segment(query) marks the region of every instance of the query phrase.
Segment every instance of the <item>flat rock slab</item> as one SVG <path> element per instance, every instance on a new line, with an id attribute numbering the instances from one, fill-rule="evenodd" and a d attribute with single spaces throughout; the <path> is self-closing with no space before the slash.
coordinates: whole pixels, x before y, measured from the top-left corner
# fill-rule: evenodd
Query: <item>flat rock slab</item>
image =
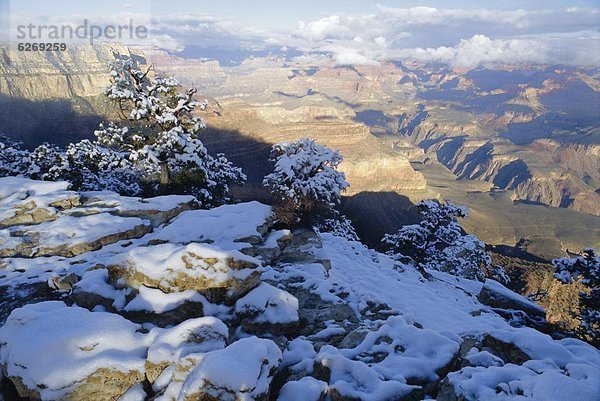
<path id="1" fill-rule="evenodd" d="M 171 293 L 192 290 L 199 292 L 212 302 L 221 303 L 232 303 L 255 287 L 260 283 L 260 262 L 256 259 L 236 251 L 225 251 L 212 245 L 193 243 L 188 245 L 168 244 L 153 245 L 145 247 L 138 247 L 114 258 L 108 265 L 109 279 L 113 284 L 125 283 L 128 287 L 139 288 L 143 286 L 157 288 L 167 293 Z"/>
<path id="2" fill-rule="evenodd" d="M 82 198 L 82 207 L 74 210 L 71 212 L 85 214 L 91 211 L 100 212 L 106 212 L 123 217 L 137 217 L 149 220 L 155 227 L 167 222 L 175 217 L 184 211 L 197 208 L 198 203 L 195 197 L 188 195 L 169 195 L 150 198 L 129 197 L 121 196 L 112 192 L 104 191 L 102 192 L 85 192 L 81 194 Z"/>
<path id="3" fill-rule="evenodd" d="M 226 250 L 240 250 L 251 244 L 256 244 L 261 242 L 271 223 L 272 208 L 268 206 L 255 201 L 241 204 L 220 206 L 214 209 L 186 211 L 173 220 L 170 224 L 150 237 L 157 241 L 166 241 L 178 243 L 205 242 L 212 243 Z"/>
<path id="4" fill-rule="evenodd" d="M 34 226 L 19 226 L 8 229 L 0 230 L 0 257 L 23 257 L 56 256 L 72 257 L 88 251 L 96 250 L 106 245 L 125 239 L 139 238 L 152 230 L 151 222 L 139 218 L 115 216 L 107 212 L 98 214 L 78 217 L 68 216 L 61 216 L 56 220 L 39 224 Z"/>

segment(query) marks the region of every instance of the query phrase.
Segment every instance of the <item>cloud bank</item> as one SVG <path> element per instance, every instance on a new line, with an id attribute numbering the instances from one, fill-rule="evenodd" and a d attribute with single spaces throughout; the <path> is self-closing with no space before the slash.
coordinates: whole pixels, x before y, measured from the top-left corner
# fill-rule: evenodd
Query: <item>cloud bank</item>
<path id="1" fill-rule="evenodd" d="M 380 6 L 373 6 L 373 12 L 366 14 L 337 14 L 311 21 L 300 21 L 294 26 L 270 30 L 257 26 L 245 26 L 232 19 L 196 14 L 169 14 L 159 15 L 147 12 L 136 17 L 132 11 L 101 17 L 107 23 L 133 16 L 150 24 L 151 44 L 174 51 L 180 51 L 188 47 L 222 49 L 229 51 L 267 51 L 282 49 L 311 56 L 327 53 L 338 65 L 374 65 L 386 60 L 413 59 L 429 62 L 445 63 L 454 67 L 470 67 L 494 63 L 527 64 L 557 64 L 583 66 L 600 66 L 600 60 L 600 8 L 572 8 L 540 10 L 445 9 L 427 7 L 396 8 Z M 76 18 L 70 17 L 73 23 L 78 22 Z"/>

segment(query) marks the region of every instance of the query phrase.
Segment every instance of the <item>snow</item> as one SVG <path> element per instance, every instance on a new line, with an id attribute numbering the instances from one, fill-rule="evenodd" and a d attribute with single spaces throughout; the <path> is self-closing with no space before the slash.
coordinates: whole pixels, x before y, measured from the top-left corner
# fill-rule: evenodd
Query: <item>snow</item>
<path id="1" fill-rule="evenodd" d="M 6 367 L 8 376 L 19 376 L 27 387 L 38 390 L 44 399 L 58 399 L 67 392 L 70 386 L 90 375 L 100 368 L 104 368 L 122 372 L 135 371 L 143 372 L 147 346 L 144 335 L 137 332 L 139 326 L 128 321 L 120 316 L 108 313 L 90 311 L 76 306 L 70 307 L 59 301 L 48 301 L 35 304 L 30 304 L 13 311 L 0 331 L 0 343 L 5 344 L 0 350 L 0 360 Z"/>
<path id="2" fill-rule="evenodd" d="M 597 371 L 600 366 L 600 351 L 576 339 L 554 340 L 549 336 L 531 328 L 510 326 L 508 322 L 476 299 L 483 283 L 454 276 L 438 271 L 432 271 L 433 279 L 427 281 L 412 266 L 400 264 L 389 257 L 368 249 L 364 245 L 327 234 L 321 234 L 323 247 L 310 250 L 316 259 L 329 259 L 332 267 L 328 272 L 318 263 L 286 265 L 267 270 L 263 275 L 263 279 L 276 282 L 289 282 L 288 286 L 304 288 L 331 302 L 347 303 L 360 316 L 369 317 L 368 311 L 369 301 L 389 306 L 391 312 L 399 314 L 388 318 L 384 324 L 370 331 L 357 347 L 350 349 L 339 349 L 326 344 L 315 357 L 313 348 L 303 340 L 293 344 L 284 354 L 284 363 L 302 371 L 310 372 L 312 359 L 332 369 L 330 389 L 346 396 L 366 400 L 384 400 L 407 394 L 411 389 L 404 384 L 408 378 L 435 379 L 437 371 L 452 359 L 464 337 L 482 338 L 486 335 L 491 335 L 503 342 L 514 344 L 532 358 L 505 382 L 521 380 L 518 385 L 527 389 L 526 393 L 533 399 L 573 399 L 574 393 L 598 399 Z M 503 382 L 502 375 L 512 373 L 512 368 L 490 352 L 473 350 L 467 354 L 467 361 L 480 367 L 463 368 L 463 372 L 475 372 L 490 383 L 487 390 L 479 387 L 478 380 L 454 373 L 456 383 L 467 380 L 462 394 L 469 400 L 484 399 L 511 399 L 518 396 L 508 392 L 505 398 L 496 395 L 496 385 Z M 541 363 L 550 363 L 554 370 L 540 374 L 533 369 Z M 554 379 L 563 386 L 560 390 L 552 388 Z M 575 367 L 587 373 L 574 377 Z M 380 361 L 370 359 L 370 355 L 380 355 Z M 377 340 L 388 336 L 390 343 Z M 403 352 L 391 352 L 399 347 Z M 412 326 L 417 323 L 422 329 Z"/>
<path id="3" fill-rule="evenodd" d="M 289 367 L 294 372 L 306 371 L 308 373 L 312 373 L 313 367 L 313 361 L 317 354 L 312 343 L 304 338 L 298 337 L 288 342 L 287 346 L 283 353 L 281 367 Z"/>
<path id="4" fill-rule="evenodd" d="M 292 381 L 285 384 L 282 388 L 277 401 L 296 401 L 300 400 L 307 401 L 321 401 L 321 395 L 326 391 L 328 387 L 327 383 L 316 379 L 312 377 L 305 377 L 297 381 Z"/>
<path id="5" fill-rule="evenodd" d="M 345 334 L 346 330 L 345 328 L 335 325 L 331 325 L 323 329 L 312 335 L 311 334 L 311 338 L 325 339 L 338 335 Z"/>
<path id="6" fill-rule="evenodd" d="M 455 386 L 458 395 L 462 395 L 467 401 L 484 400 L 521 400 L 525 398 L 535 400 L 546 401 L 583 400 L 600 400 L 600 370 L 596 367 L 583 364 L 568 364 L 564 370 L 558 369 L 550 362 L 543 368 L 533 361 L 529 361 L 520 366 L 509 364 L 504 366 L 478 367 L 468 367 L 456 372 L 449 374 L 449 382 Z"/>
<path id="7" fill-rule="evenodd" d="M 597 361 L 600 356 L 600 350 L 588 346 L 588 354 L 583 358 L 575 354 L 559 342 L 555 341 L 548 335 L 528 327 L 514 328 L 511 327 L 504 330 L 495 330 L 492 334 L 494 338 L 506 343 L 513 344 L 526 353 L 531 359 L 543 359 L 550 356 L 559 367 L 563 368 L 570 363 L 594 363 L 595 367 L 600 367 Z"/>
<path id="8" fill-rule="evenodd" d="M 138 289 L 138 294 L 122 309 L 125 311 L 144 311 L 159 314 L 173 310 L 180 306 L 186 302 L 193 302 L 202 303 L 206 301 L 204 297 L 196 291 L 188 290 L 172 293 L 165 293 L 159 289 L 149 288 L 141 285 Z"/>
<path id="9" fill-rule="evenodd" d="M 449 275 L 445 275 L 447 282 L 438 280 L 423 282 L 420 273 L 408 265 L 402 268 L 390 257 L 368 249 L 363 244 L 324 233 L 321 236 L 324 248 L 311 250 L 317 259 L 330 259 L 332 267 L 328 273 L 321 264 L 294 264 L 278 270 L 267 270 L 262 276 L 264 280 L 283 280 L 302 277 L 303 282 L 295 285 L 307 288 L 325 300 L 337 302 L 347 302 L 359 316 L 361 310 L 369 307 L 369 303 L 387 304 L 394 312 L 402 314 L 408 319 L 438 332 L 450 331 L 461 335 L 493 328 L 505 328 L 509 325 L 496 314 L 486 311 L 486 307 L 479 302 L 475 294 L 462 290 L 461 285 Z M 348 296 L 343 299 L 336 294 L 347 292 Z M 483 312 L 478 316 L 473 316 L 472 312 Z M 478 289 L 481 284 L 473 283 Z"/>
<path id="10" fill-rule="evenodd" d="M 124 289 L 118 290 L 108 283 L 108 269 L 94 269 L 85 272 L 82 277 L 74 286 L 74 291 L 98 295 L 106 299 L 113 300 L 112 306 L 119 310 L 125 306 L 126 302 L 126 296 L 131 293 L 131 289 Z"/>
<path id="11" fill-rule="evenodd" d="M 192 353 L 202 353 L 224 348 L 229 334 L 227 326 L 220 320 L 214 317 L 202 317 L 200 318 L 190 319 L 170 329 L 155 329 L 158 334 L 148 349 L 147 361 L 157 364 L 163 362 L 174 362 Z"/>
<path id="12" fill-rule="evenodd" d="M 216 245 L 226 250 L 238 250 L 248 246 L 243 240 L 255 236 L 261 236 L 256 227 L 263 225 L 270 217 L 272 213 L 271 207 L 252 200 L 251 202 L 235 205 L 226 205 L 208 210 L 196 210 L 183 212 L 168 225 L 150 239 L 163 240 L 175 243 L 201 242 L 209 240 Z"/>
<path id="13" fill-rule="evenodd" d="M 250 275 L 254 269 L 249 267 L 255 267 L 261 264 L 258 260 L 234 250 L 226 251 L 212 245 L 195 243 L 184 245 L 172 244 L 168 243 L 147 247 L 137 247 L 115 257 L 109 264 L 118 265 L 142 275 L 161 282 L 161 286 L 173 289 L 173 293 L 185 288 L 176 289 L 173 284 L 182 276 L 213 281 L 217 287 L 219 283 L 227 283 L 231 278 L 244 279 Z M 229 264 L 243 262 L 247 268 L 233 269 Z"/>
<path id="14" fill-rule="evenodd" d="M 290 294 L 269 284 L 263 282 L 256 288 L 243 297 L 237 300 L 235 306 L 235 312 L 239 315 L 249 315 L 254 316 L 253 320 L 257 323 L 285 324 L 298 321 L 298 300 Z"/>
<path id="15" fill-rule="evenodd" d="M 494 292 L 500 295 L 504 298 L 509 300 L 513 300 L 515 303 L 528 305 L 527 307 L 538 311 L 543 314 L 545 314 L 544 309 L 529 299 L 518 294 L 510 290 L 497 281 L 488 278 L 483 285 L 488 288 Z"/>
<path id="16" fill-rule="evenodd" d="M 291 235 L 291 231 L 286 229 L 281 230 L 273 231 L 272 231 L 267 238 L 263 246 L 265 248 L 276 248 L 278 245 L 278 241 L 282 239 Z"/>
<path id="17" fill-rule="evenodd" d="M 466 358 L 469 363 L 474 366 L 480 366 L 484 367 L 495 366 L 503 366 L 504 364 L 503 360 L 487 351 L 478 351 L 477 348 L 473 348 L 467 353 Z"/>
<path id="18" fill-rule="evenodd" d="M 365 363 L 361 361 L 356 361 L 348 359 L 341 354 L 339 350 L 329 345 L 325 345 L 320 351 L 316 359 L 318 362 L 331 371 L 330 381 L 330 391 L 335 390 L 343 397 L 351 399 L 356 399 L 374 401 L 383 401 L 400 398 L 405 396 L 412 391 L 414 387 L 401 382 L 385 380 Z"/>
<path id="19" fill-rule="evenodd" d="M 138 383 L 130 388 L 127 392 L 120 397 L 117 401 L 146 401 L 147 395 L 145 391 L 142 383 Z"/>
<path id="20" fill-rule="evenodd" d="M 268 392 L 270 381 L 270 372 L 280 364 L 282 353 L 272 340 L 249 337 L 238 340 L 224 349 L 210 352 L 203 355 L 200 359 L 195 368 L 191 371 L 182 388 L 182 394 L 187 395 L 195 394 L 199 392 L 206 392 L 214 398 L 225 401 L 249 401 L 260 395 Z"/>
<path id="21" fill-rule="evenodd" d="M 173 209 L 182 204 L 192 202 L 196 199 L 190 195 L 171 195 L 159 196 L 145 199 L 137 197 L 131 197 L 121 196 L 113 192 L 107 191 L 91 191 L 80 193 L 85 199 L 85 207 L 107 209 L 114 211 L 168 211 Z"/>
<path id="22" fill-rule="evenodd" d="M 66 191 L 69 186 L 69 182 L 61 181 L 54 182 L 46 181 L 39 181 L 21 177 L 0 177 L 0 199 L 6 198 L 14 194 L 42 195 L 48 194 L 61 191 Z"/>
<path id="23" fill-rule="evenodd" d="M 372 364 L 373 370 L 387 379 L 403 381 L 410 378 L 431 381 L 439 379 L 435 372 L 449 363 L 458 351 L 460 343 L 429 329 L 420 329 L 410 324 L 401 316 L 391 316 L 378 330 L 369 332 L 363 341 L 356 348 L 340 350 L 342 354 L 349 358 L 360 359 L 365 355 L 385 355 L 384 359 L 379 362 Z M 392 342 L 384 341 L 389 338 Z"/>
<path id="24" fill-rule="evenodd" d="M 150 225 L 148 221 L 139 218 L 115 216 L 107 213 L 101 213 L 92 215 L 79 217 L 67 216 L 62 216 L 57 220 L 46 222 L 33 226 L 17 226 L 10 229 L 12 233 L 19 232 L 20 236 L 35 237 L 44 248 L 50 249 L 67 245 L 71 247 L 80 244 L 89 243 L 118 233 L 122 233 L 140 226 L 146 226 Z M 10 246 L 7 244 L 0 244 L 0 249 L 5 249 Z"/>

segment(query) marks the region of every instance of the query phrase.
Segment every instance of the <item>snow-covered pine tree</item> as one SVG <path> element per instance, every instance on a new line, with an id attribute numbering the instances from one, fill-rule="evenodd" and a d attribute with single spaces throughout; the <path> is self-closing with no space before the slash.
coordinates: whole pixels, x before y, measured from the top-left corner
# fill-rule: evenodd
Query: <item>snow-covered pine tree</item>
<path id="1" fill-rule="evenodd" d="M 300 221 L 311 222 L 319 209 L 331 209 L 341 201 L 341 192 L 348 187 L 344 173 L 336 170 L 343 159 L 339 152 L 318 144 L 312 139 L 305 138 L 294 142 L 284 142 L 274 145 L 271 152 L 271 159 L 275 164 L 274 171 L 266 176 L 263 181 L 263 185 L 270 191 L 275 198 L 277 203 L 276 213 L 279 221 L 285 224 L 294 224 Z"/>
<path id="2" fill-rule="evenodd" d="M 574 258 L 565 258 L 555 259 L 552 261 L 554 268 L 554 277 L 563 283 L 569 283 L 580 280 L 583 285 L 587 288 L 587 291 L 580 293 L 580 309 L 577 318 L 580 319 L 581 331 L 584 337 L 588 338 L 596 345 L 600 345 L 600 256 L 595 253 L 593 249 L 585 249 L 580 255 Z"/>
<path id="3" fill-rule="evenodd" d="M 161 192 L 184 193 L 193 194 L 206 206 L 218 205 L 229 201 L 229 184 L 242 184 L 246 178 L 240 169 L 233 166 L 221 153 L 215 158 L 208 154 L 198 135 L 205 127 L 203 120 L 194 114 L 194 110 L 206 108 L 207 103 L 194 100 L 196 90 L 192 88 L 180 93 L 180 83 L 173 78 L 150 77 L 151 68 L 142 73 L 132 60 L 126 59 L 113 62 L 111 72 L 112 82 L 105 92 L 106 96 L 118 103 L 122 116 L 130 122 L 130 127 L 120 127 L 113 125 L 102 127 L 95 134 L 102 145 L 126 154 L 139 171 L 144 173 L 143 180 Z"/>
<path id="4" fill-rule="evenodd" d="M 472 279 L 483 280 L 485 276 L 484 269 L 490 265 L 491 259 L 485 249 L 485 244 L 472 234 L 466 234 L 456 219 L 466 217 L 467 211 L 466 207 L 449 204 L 441 204 L 434 200 L 420 201 L 416 206 L 423 219 L 419 224 L 407 225 L 394 234 L 386 234 L 381 241 L 389 247 L 389 253 L 399 257 L 409 257 L 419 268 L 433 269 Z"/>

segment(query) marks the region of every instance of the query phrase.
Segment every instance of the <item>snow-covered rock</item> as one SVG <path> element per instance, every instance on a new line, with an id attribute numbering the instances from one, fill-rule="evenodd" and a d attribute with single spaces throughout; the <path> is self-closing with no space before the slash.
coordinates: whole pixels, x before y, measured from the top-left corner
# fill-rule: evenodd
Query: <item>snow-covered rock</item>
<path id="1" fill-rule="evenodd" d="M 125 283 L 128 287 L 138 288 L 142 286 L 157 288 L 164 292 L 171 293 L 189 290 L 197 291 L 213 302 L 223 302 L 232 303 L 240 297 L 258 285 L 260 281 L 259 261 L 238 251 L 225 251 L 213 245 L 196 243 L 186 245 L 164 244 L 135 248 L 115 257 L 108 265 L 109 279 L 114 283 Z"/>
<path id="2" fill-rule="evenodd" d="M 152 384 L 158 377 L 166 367 L 186 356 L 193 353 L 202 353 L 224 348 L 229 334 L 227 326 L 223 322 L 216 318 L 212 317 L 204 317 L 188 320 L 170 329 L 158 329 L 159 333 L 149 347 L 146 363 L 146 376 Z"/>
<path id="3" fill-rule="evenodd" d="M 144 380 L 144 365 L 147 348 L 146 337 L 137 331 L 140 327 L 117 315 L 106 313 L 93 313 L 77 306 L 69 307 L 58 300 L 29 305 L 13 311 L 0 331 L 0 361 L 6 374 L 16 386 L 20 396 L 44 400 L 112 400 L 123 394 L 133 385 Z"/>
<path id="4" fill-rule="evenodd" d="M 489 400 L 537 400 L 552 401 L 575 400 L 600 400 L 600 368 L 584 364 L 570 363 L 562 370 L 549 359 L 526 362 L 522 365 L 507 364 L 503 366 L 477 367 L 467 367 L 448 375 L 448 382 L 441 392 L 438 401 L 447 401 L 462 400 L 466 401 Z"/>
<path id="5" fill-rule="evenodd" d="M 39 181 L 21 177 L 0 177 L 0 199 L 4 199 L 15 194 L 27 194 L 44 195 L 56 192 L 65 191 L 69 187 L 69 183 L 64 181 L 53 182 L 47 181 Z"/>
<path id="6" fill-rule="evenodd" d="M 312 377 L 305 377 L 299 380 L 287 382 L 282 388 L 277 401 L 295 401 L 299 400 L 310 401 L 322 401 L 328 389 L 327 383 L 316 379 Z"/>
<path id="7" fill-rule="evenodd" d="M 47 221 L 55 220 L 58 216 L 58 211 L 74 207 L 79 205 L 79 194 L 69 191 L 60 191 L 62 192 L 40 195 L 34 195 L 19 193 L 13 195 L 7 198 L 0 200 L 0 206 L 2 210 L 0 213 L 0 228 L 5 228 L 13 226 L 38 224 Z"/>
<path id="8" fill-rule="evenodd" d="M 267 400 L 271 381 L 281 360 L 281 351 L 272 340 L 249 337 L 237 341 L 222 350 L 213 351 L 202 355 L 194 368 L 190 372 L 182 386 L 180 400 L 232 401 L 253 400 Z"/>
<path id="9" fill-rule="evenodd" d="M 138 218 L 125 218 L 105 213 L 78 217 L 68 216 L 61 216 L 55 220 L 32 226 L 14 226 L 7 230 L 1 230 L 5 233 L 0 236 L 0 256 L 5 257 L 17 256 L 22 257 L 49 256 L 55 255 L 69 257 L 75 256 L 85 252 L 99 249 L 104 246 L 125 239 L 138 238 L 152 230 L 149 221 Z"/>
<path id="10" fill-rule="evenodd" d="M 241 320 L 242 328 L 247 332 L 256 334 L 268 332 L 275 333 L 283 332 L 294 329 L 299 320 L 298 311 L 298 300 L 292 295 L 285 291 L 266 283 L 261 283 L 260 285 L 238 300 L 235 305 L 235 313 Z"/>
<path id="11" fill-rule="evenodd" d="M 267 233 L 268 227 L 272 222 L 272 211 L 270 206 L 254 201 L 238 205 L 225 205 L 209 210 L 197 210 L 184 212 L 168 225 L 150 238 L 156 241 L 167 241 L 173 243 L 209 242 L 225 250 L 240 250 L 247 247 L 251 244 L 261 243 L 263 235 Z"/>
<path id="12" fill-rule="evenodd" d="M 396 399 L 392 397 L 403 397 L 410 393 L 421 389 L 420 385 L 437 381 L 442 373 L 445 374 L 458 353 L 460 338 L 449 338 L 431 330 L 419 328 L 407 323 L 402 316 L 392 316 L 378 329 L 368 333 L 359 345 L 351 349 L 338 349 L 329 345 L 323 347 L 315 358 L 320 370 L 327 372 L 323 377 L 329 377 L 330 391 L 338 394 L 342 397 L 364 399 Z M 382 381 L 377 387 L 364 382 L 362 375 L 377 378 Z M 389 392 L 381 393 L 379 387 L 388 388 Z M 347 373 L 348 369 L 361 373 Z"/>
<path id="13" fill-rule="evenodd" d="M 160 196 L 152 198 L 144 199 L 136 197 L 130 197 L 120 196 L 112 192 L 105 191 L 103 192 L 86 192 L 82 193 L 82 208 L 77 208 L 71 212 L 76 213 L 86 211 L 106 212 L 123 217 L 137 217 L 149 220 L 155 227 L 167 222 L 181 213 L 187 210 L 194 209 L 199 206 L 196 200 L 193 196 L 185 195 L 176 195 Z"/>
<path id="14" fill-rule="evenodd" d="M 491 279 L 487 279 L 484 284 L 478 296 L 479 301 L 494 308 L 510 310 L 519 310 L 524 312 L 532 318 L 545 319 L 546 315 L 544 309 L 527 298 L 515 293 L 496 281 Z"/>

